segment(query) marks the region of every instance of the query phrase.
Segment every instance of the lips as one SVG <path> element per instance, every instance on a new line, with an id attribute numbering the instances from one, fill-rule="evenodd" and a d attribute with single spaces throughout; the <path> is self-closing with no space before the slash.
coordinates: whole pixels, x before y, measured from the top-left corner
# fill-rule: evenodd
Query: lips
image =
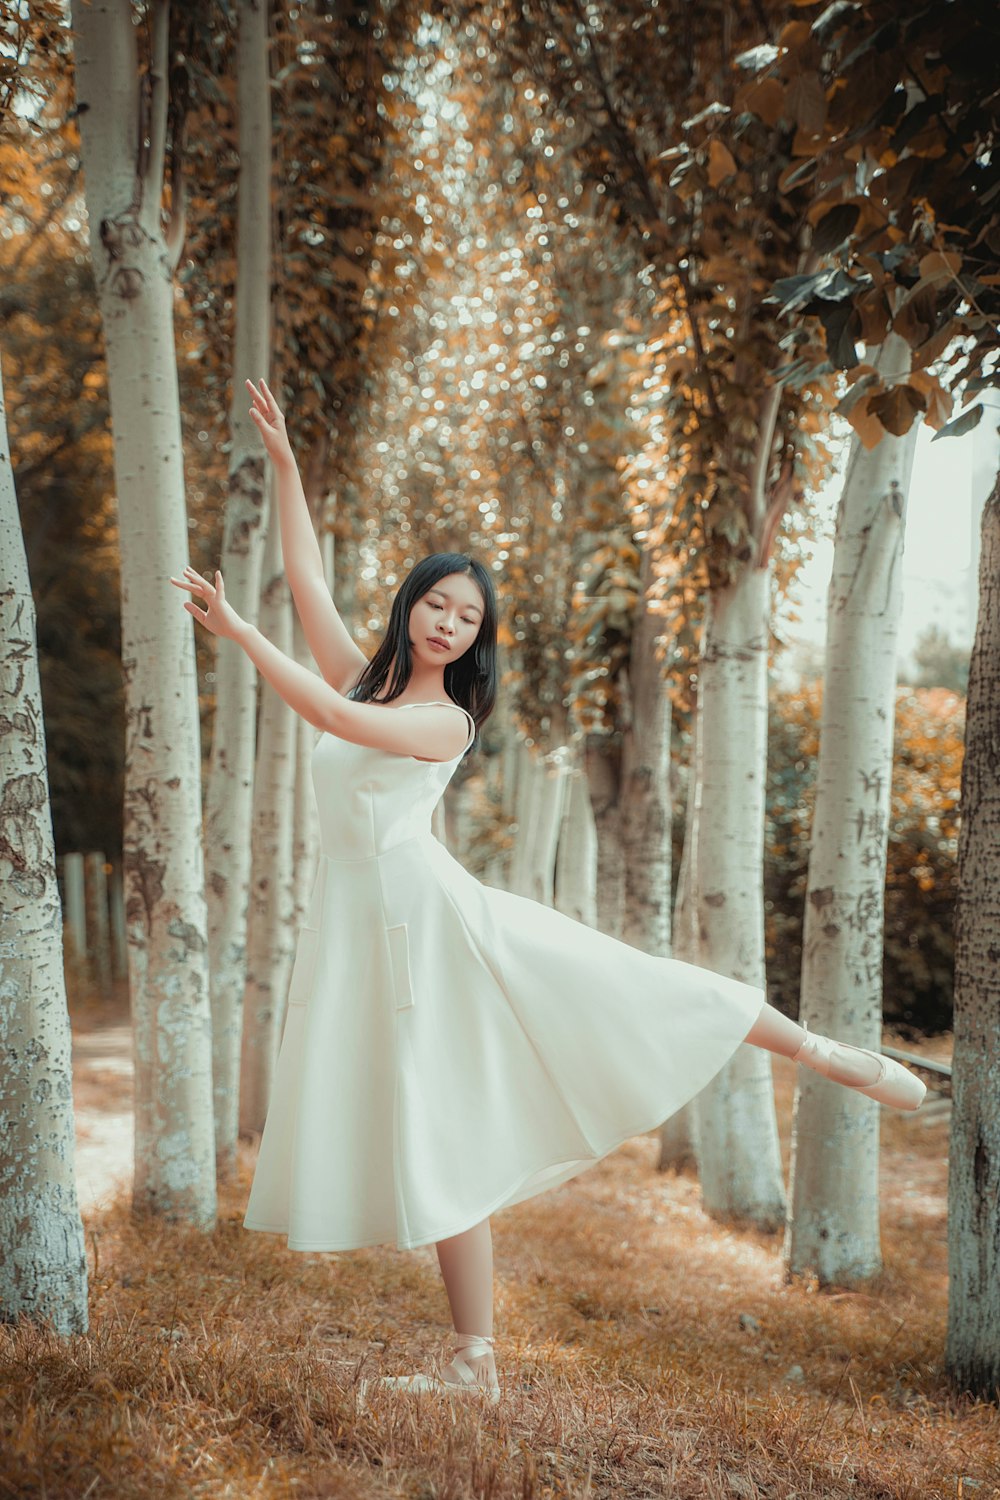
<path id="1" fill-rule="evenodd" d="M 443 650 L 450 650 L 448 643 L 439 638 L 430 637 L 432 638 L 427 638 L 429 643 L 437 646 Z"/>

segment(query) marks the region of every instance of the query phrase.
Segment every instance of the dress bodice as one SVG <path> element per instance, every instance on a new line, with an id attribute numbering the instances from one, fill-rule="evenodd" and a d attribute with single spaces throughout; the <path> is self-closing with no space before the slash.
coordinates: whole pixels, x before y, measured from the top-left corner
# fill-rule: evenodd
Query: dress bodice
<path id="1" fill-rule="evenodd" d="M 448 761 L 423 761 L 414 756 L 385 751 L 343 740 L 323 732 L 312 751 L 312 778 L 317 801 L 322 855 L 335 860 L 359 860 L 372 858 L 412 838 L 431 832 L 431 816 L 475 733 L 475 721 L 461 705 L 453 705 L 467 715 L 470 735 L 464 749 Z M 402 704 L 385 711 L 400 711 L 425 704 Z"/>

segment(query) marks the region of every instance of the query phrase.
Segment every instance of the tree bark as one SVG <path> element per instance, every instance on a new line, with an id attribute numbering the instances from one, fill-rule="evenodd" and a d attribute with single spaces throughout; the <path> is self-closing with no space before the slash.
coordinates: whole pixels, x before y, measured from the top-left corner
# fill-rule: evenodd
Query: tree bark
<path id="1" fill-rule="evenodd" d="M 538 799 L 538 781 L 541 774 L 539 754 L 522 741 L 518 744 L 515 813 L 515 833 L 510 868 L 510 890 L 516 894 L 527 894 L 534 821 L 537 815 Z"/>
<path id="2" fill-rule="evenodd" d="M 293 861 L 294 880 L 293 895 L 294 916 L 293 921 L 296 930 L 305 920 L 309 896 L 314 883 L 319 852 L 318 810 L 312 780 L 312 755 L 318 739 L 317 729 L 301 716 L 297 716 L 296 735 L 296 761 L 294 806 Z M 311 670 L 315 669 L 298 616 L 292 609 L 293 653 L 300 664 Z"/>
<path id="3" fill-rule="evenodd" d="M 595 928 L 597 924 L 596 874 L 597 870 L 597 834 L 590 802 L 586 774 L 577 764 L 568 773 L 563 821 L 557 852 L 557 874 L 555 903 L 558 909 L 573 918 Z"/>
<path id="4" fill-rule="evenodd" d="M 853 438 L 837 518 L 833 568 L 829 590 L 820 742 L 804 924 L 800 1019 L 817 1032 L 878 1051 L 881 1041 L 884 892 L 893 750 L 897 648 L 906 503 L 918 427 L 916 422 L 904 437 L 885 436 L 870 452 Z M 808 1070 L 799 1069 L 793 1119 L 790 1207 L 783 1251 L 787 1275 L 816 1274 L 821 1285 L 854 1285 L 877 1274 L 882 1266 L 879 1232 L 879 1105 Z M 888 383 L 909 369 L 909 348 L 898 335 L 888 334 L 874 361 Z"/>
<path id="5" fill-rule="evenodd" d="M 626 887 L 623 932 L 624 941 L 651 954 L 669 958 L 671 951 L 671 814 L 669 784 L 672 705 L 655 651 L 662 618 L 651 612 L 646 595 L 651 578 L 652 555 L 646 549 L 640 562 L 641 595 L 637 604 L 629 662 L 629 680 L 632 721 L 624 741 L 622 811 Z"/>
<path id="6" fill-rule="evenodd" d="M 3 1058 L 3 1124 L 0 1130 L 0 1323 L 15 1324 L 22 1317 L 39 1324 L 47 1319 L 61 1336 L 88 1332 L 87 1262 L 76 1187 L 70 1027 L 64 977 L 63 926 L 56 870 L 37 650 L 35 612 L 12 473 L 2 382 L 0 377 L 0 632 L 0 992 L 0 1054 Z"/>
<path id="7" fill-rule="evenodd" d="M 588 735 L 585 743 L 584 762 L 592 810 L 597 834 L 597 920 L 599 931 L 620 939 L 624 929 L 626 884 L 621 799 L 621 746 L 609 736 Z"/>
<path id="8" fill-rule="evenodd" d="M 700 950 L 694 902 L 692 898 L 692 868 L 697 842 L 697 824 L 700 787 L 700 713 L 696 707 L 693 717 L 690 763 L 687 788 L 685 832 L 673 916 L 672 948 L 675 959 L 694 964 L 700 963 Z M 697 1098 L 665 1120 L 658 1131 L 660 1149 L 657 1170 L 678 1169 L 696 1165 L 698 1153 L 697 1128 Z"/>
<path id="9" fill-rule="evenodd" d="M 247 975 L 243 1008 L 239 1132 L 250 1137 L 262 1131 L 269 1103 L 295 950 L 294 903 L 292 869 L 294 822 L 294 780 L 297 766 L 298 716 L 266 681 L 261 683 L 261 702 L 251 835 L 251 872 Z M 277 511 L 273 507 L 265 544 L 260 620 L 261 632 L 287 655 L 292 649 L 292 601 L 282 564 Z"/>
<path id="10" fill-rule="evenodd" d="M 747 564 L 732 585 L 710 591 L 699 670 L 701 787 L 692 896 L 698 925 L 701 964 L 709 970 L 764 987 L 763 842 L 767 723 L 769 568 Z M 784 1223 L 785 1199 L 769 1054 L 743 1043 L 733 1058 L 697 1097 L 699 1166 L 704 1208 L 714 1217 L 741 1219 L 770 1230 Z"/>
<path id="11" fill-rule="evenodd" d="M 221 566 L 229 599 L 244 618 L 256 623 L 261 582 L 262 528 L 268 498 L 264 480 L 265 453 L 259 433 L 249 414 L 250 401 L 243 380 L 268 374 L 270 339 L 270 189 L 271 133 L 267 0 L 239 0 L 236 60 L 239 146 L 235 320 L 230 418 L 231 449 Z M 216 662 L 216 698 L 210 772 L 206 797 L 205 850 L 212 1013 L 214 1104 L 219 1180 L 231 1180 L 235 1171 L 243 997 L 247 965 L 247 920 L 251 856 L 249 833 L 252 806 L 257 673 L 246 652 L 221 649 Z"/>
<path id="12" fill-rule="evenodd" d="M 561 747 L 539 758 L 535 770 L 535 800 L 525 874 L 524 895 L 546 906 L 553 906 L 557 845 L 564 809 L 567 780 L 566 747 Z"/>
<path id="13" fill-rule="evenodd" d="M 948 1208 L 949 1292 L 946 1364 L 949 1379 L 957 1389 L 994 1402 L 1000 1398 L 1000 966 L 1000 574 L 1000 476 L 982 514 L 978 619 L 971 659 L 962 778 L 956 918 L 954 1029 Z"/>
<path id="14" fill-rule="evenodd" d="M 135 1061 L 135 1139 L 134 1206 L 211 1229 L 216 1221 L 216 1188 L 200 775 L 199 723 L 193 624 L 168 579 L 184 569 L 188 548 L 173 321 L 172 270 L 179 244 L 175 231 L 166 239 L 161 222 L 168 63 L 168 10 L 162 0 L 149 7 L 152 52 L 147 87 L 140 87 L 136 29 L 129 0 L 98 0 L 71 6 L 76 42 L 76 81 L 92 253 L 105 337 L 119 512 L 122 604 L 122 660 L 126 697 L 124 860 Z"/>

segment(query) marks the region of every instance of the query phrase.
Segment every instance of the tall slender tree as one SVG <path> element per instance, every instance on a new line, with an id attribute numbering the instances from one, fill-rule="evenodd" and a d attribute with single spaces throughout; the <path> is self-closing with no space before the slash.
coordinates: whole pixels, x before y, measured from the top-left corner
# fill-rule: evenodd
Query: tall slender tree
<path id="1" fill-rule="evenodd" d="M 897 649 L 905 516 L 917 431 L 915 424 L 902 438 L 887 434 L 869 451 L 856 435 L 852 440 L 838 513 L 827 617 L 821 738 L 810 846 L 799 1019 L 824 1034 L 878 1050 L 881 1044 L 884 905 L 892 769 Z M 879 1108 L 871 1101 L 804 1068 L 797 1084 L 791 1164 L 791 1200 L 785 1238 L 785 1265 L 791 1273 L 816 1273 L 821 1284 L 850 1284 L 874 1276 L 881 1268 L 879 1228 Z M 875 364 L 887 389 L 909 373 L 909 346 L 890 332 L 876 353 Z"/>
<path id="2" fill-rule="evenodd" d="M 959 889 L 955 922 L 956 940 L 953 1084 L 954 1099 L 950 1139 L 948 1237 L 950 1282 L 946 1361 L 953 1385 L 989 1401 L 1000 1394 L 1000 1124 L 1000 989 L 997 959 L 1000 936 L 1000 764 L 996 734 L 1000 716 L 1000 476 L 982 516 L 978 619 L 971 660 L 962 779 L 959 848 Z"/>
<path id="3" fill-rule="evenodd" d="M 235 66 L 237 85 L 238 151 L 235 312 L 232 348 L 229 477 L 221 566 L 233 604 L 249 621 L 256 621 L 267 501 L 263 443 L 249 414 L 250 402 L 244 381 L 270 374 L 271 227 L 272 209 L 270 186 L 272 147 L 267 0 L 238 0 Z M 243 995 L 246 976 L 251 817 L 258 676 L 245 652 L 222 650 L 216 658 L 216 696 L 210 771 L 206 793 L 205 854 L 212 1006 L 214 1116 L 218 1170 L 223 1181 L 231 1178 L 236 1164 Z"/>
<path id="4" fill-rule="evenodd" d="M 210 1228 L 216 1220 L 216 1194 L 204 868 L 201 843 L 200 741 L 193 630 L 168 581 L 188 560 L 188 542 L 173 318 L 173 275 L 184 234 L 177 137 L 168 140 L 170 11 L 165 0 L 152 0 L 137 19 L 130 0 L 73 3 L 77 106 L 80 119 L 90 241 L 106 343 L 121 548 L 122 654 L 126 688 L 124 871 L 135 1067 L 135 1205 Z M 167 162 L 172 166 L 167 221 L 163 209 Z"/>
<path id="5" fill-rule="evenodd" d="M 5 999 L 0 1011 L 3 1112 L 0 1127 L 0 1322 L 49 1320 L 59 1334 L 86 1333 L 88 1326 L 86 1254 L 76 1186 L 70 1026 L 64 979 L 61 902 L 57 883 L 35 631 L 35 613 L 12 473 L 2 381 L 0 374 L 0 804 L 0 989 Z"/>

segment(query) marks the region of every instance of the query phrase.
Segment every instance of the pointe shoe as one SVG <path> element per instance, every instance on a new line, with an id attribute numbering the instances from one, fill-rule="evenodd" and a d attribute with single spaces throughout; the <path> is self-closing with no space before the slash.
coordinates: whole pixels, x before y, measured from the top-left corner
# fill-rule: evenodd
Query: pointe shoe
<path id="1" fill-rule="evenodd" d="M 417 1393 L 431 1391 L 441 1394 L 484 1397 L 492 1404 L 497 1404 L 501 1398 L 500 1386 L 495 1378 L 487 1384 L 477 1378 L 475 1372 L 461 1356 L 461 1350 L 475 1357 L 487 1353 L 494 1342 L 494 1337 L 465 1334 L 457 1334 L 454 1339 L 457 1349 L 450 1363 L 443 1368 L 458 1378 L 446 1379 L 443 1374 L 425 1373 L 392 1377 L 380 1377 L 359 1382 L 359 1404 L 364 1405 L 370 1388 L 376 1384 L 398 1391 Z"/>
<path id="2" fill-rule="evenodd" d="M 811 1068 L 834 1081 L 894 1108 L 911 1112 L 919 1107 L 927 1091 L 922 1081 L 911 1071 L 895 1061 L 868 1049 L 860 1048 L 817 1034 L 807 1034 L 806 1039 L 791 1060 Z M 836 1047 L 860 1053 L 876 1061 L 881 1069 L 879 1077 L 869 1085 L 853 1084 L 832 1076 L 833 1051 Z"/>

